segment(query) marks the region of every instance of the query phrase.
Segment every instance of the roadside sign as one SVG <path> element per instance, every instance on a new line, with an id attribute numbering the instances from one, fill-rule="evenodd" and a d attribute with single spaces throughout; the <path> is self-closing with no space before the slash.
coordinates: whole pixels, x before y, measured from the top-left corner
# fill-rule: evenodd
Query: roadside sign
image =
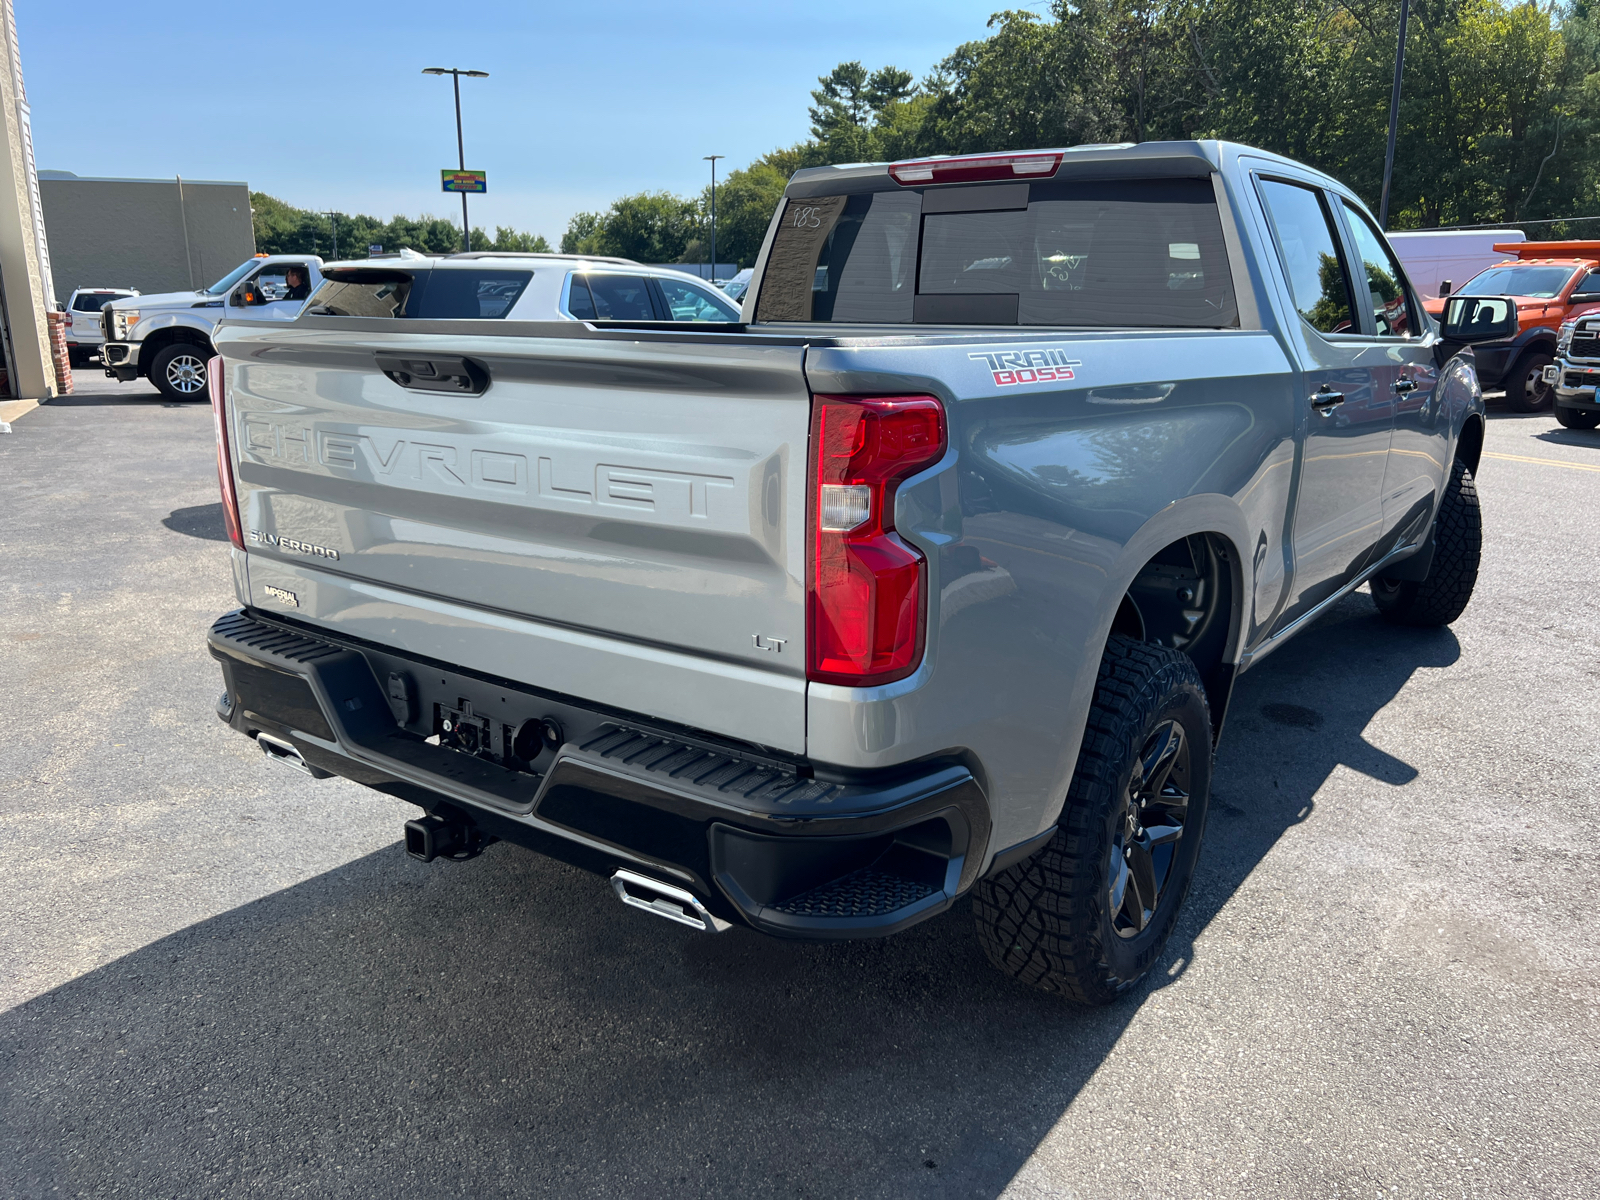
<path id="1" fill-rule="evenodd" d="M 369 255 L 375 255 L 383 252 L 383 246 L 380 244 L 369 244 L 368 249 Z"/>
<path id="2" fill-rule="evenodd" d="M 443 193 L 487 193 L 486 172 L 482 171 L 443 169 L 441 173 Z"/>

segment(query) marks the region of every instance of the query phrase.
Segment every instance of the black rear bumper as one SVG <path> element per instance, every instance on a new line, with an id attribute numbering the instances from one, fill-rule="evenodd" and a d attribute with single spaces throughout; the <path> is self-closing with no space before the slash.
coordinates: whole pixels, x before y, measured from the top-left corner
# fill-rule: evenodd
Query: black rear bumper
<path id="1" fill-rule="evenodd" d="M 430 812 L 468 821 L 488 836 L 515 841 L 604 874 L 624 867 L 693 892 L 713 915 L 776 935 L 809 938 L 857 938 L 890 934 L 944 910 L 972 884 L 991 828 L 987 800 L 968 768 L 954 761 L 925 762 L 894 771 L 852 774 L 589 706 L 527 685 L 491 678 L 239 609 L 217 620 L 207 640 L 228 688 L 217 711 L 237 731 L 290 743 L 313 771 L 337 774 L 415 803 Z M 436 743 L 443 711 L 482 725 L 479 755 Z M 516 740 L 515 730 L 547 720 L 561 735 L 542 743 Z"/>

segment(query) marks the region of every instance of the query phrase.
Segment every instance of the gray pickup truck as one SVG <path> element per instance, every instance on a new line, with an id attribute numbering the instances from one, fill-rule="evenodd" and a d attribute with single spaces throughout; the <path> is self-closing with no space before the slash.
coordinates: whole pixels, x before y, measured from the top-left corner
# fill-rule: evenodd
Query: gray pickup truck
<path id="1" fill-rule="evenodd" d="M 553 270 L 562 289 L 588 289 L 584 265 L 531 255 L 336 264 L 296 320 L 223 322 L 210 374 L 238 609 L 218 619 L 208 640 L 226 681 L 217 714 L 274 758 L 319 778 L 334 773 L 418 805 L 405 845 L 417 859 L 470 859 L 494 840 L 514 841 L 602 873 L 623 902 L 690 927 L 826 939 L 890 935 L 970 896 L 983 949 L 1009 975 L 1085 1004 L 1131 989 L 1159 958 L 1196 869 L 1217 740 L 1235 678 L 1365 581 L 1380 612 L 1400 624 L 1444 625 L 1464 610 L 1476 578 L 1480 540 L 1475 483 L 1485 417 L 1468 343 L 1509 335 L 1516 311 L 1504 297 L 1458 298 L 1439 326 L 1425 314 L 1366 208 L 1334 180 L 1284 158 L 1230 144 L 1181 141 L 812 169 L 796 174 L 772 222 L 737 323 L 508 319 L 522 287 Z"/>

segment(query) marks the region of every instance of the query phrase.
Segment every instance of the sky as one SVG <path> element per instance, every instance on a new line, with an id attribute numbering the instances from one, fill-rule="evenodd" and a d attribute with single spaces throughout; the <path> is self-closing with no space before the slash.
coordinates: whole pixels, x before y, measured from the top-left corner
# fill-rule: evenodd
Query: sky
<path id="1" fill-rule="evenodd" d="M 387 217 L 428 213 L 459 219 L 459 199 L 440 194 L 439 169 L 458 164 L 450 79 L 420 74 L 430 65 L 486 70 L 490 78 L 461 80 L 467 167 L 488 172 L 488 195 L 472 198 L 471 223 L 492 230 L 498 223 L 559 239 L 574 211 L 605 209 L 618 196 L 656 188 L 693 195 L 708 182 L 707 154 L 726 154 L 718 175 L 808 136 L 809 91 L 839 61 L 860 60 L 870 69 L 892 63 L 920 77 L 962 42 L 982 37 L 998 0 L 805 0 L 777 3 L 684 0 L 680 2 L 446 3 L 274 0 L 266 3 L 14 0 L 38 166 L 90 176 L 235 180 L 301 207 Z"/>

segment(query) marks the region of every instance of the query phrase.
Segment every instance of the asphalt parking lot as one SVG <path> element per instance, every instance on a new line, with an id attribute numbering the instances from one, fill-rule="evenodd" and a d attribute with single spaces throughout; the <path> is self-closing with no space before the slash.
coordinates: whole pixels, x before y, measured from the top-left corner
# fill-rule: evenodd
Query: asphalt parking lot
<path id="1" fill-rule="evenodd" d="M 203 645 L 206 627 L 233 602 L 216 487 L 210 410 L 79 373 L 80 393 L 22 416 L 0 440 L 0 749 L 0 1196 L 1272 1196 L 1593 1196 L 1600 1188 L 1600 953 L 1596 946 L 1599 799 L 1600 621 L 1596 617 L 1600 436 L 1493 409 L 1479 483 L 1487 521 L 1484 566 L 1473 605 L 1450 631 L 1388 628 L 1360 593 L 1241 681 L 1221 748 L 1206 853 L 1179 932 L 1151 983 L 1118 1007 L 1084 1013 L 1008 982 L 985 963 L 962 908 L 885 942 L 804 946 L 736 931 L 711 939 L 621 907 L 602 880 L 502 844 L 468 865 L 411 862 L 398 841 L 409 807 L 339 779 L 316 783 L 270 763 L 211 713 L 220 678 Z"/>

